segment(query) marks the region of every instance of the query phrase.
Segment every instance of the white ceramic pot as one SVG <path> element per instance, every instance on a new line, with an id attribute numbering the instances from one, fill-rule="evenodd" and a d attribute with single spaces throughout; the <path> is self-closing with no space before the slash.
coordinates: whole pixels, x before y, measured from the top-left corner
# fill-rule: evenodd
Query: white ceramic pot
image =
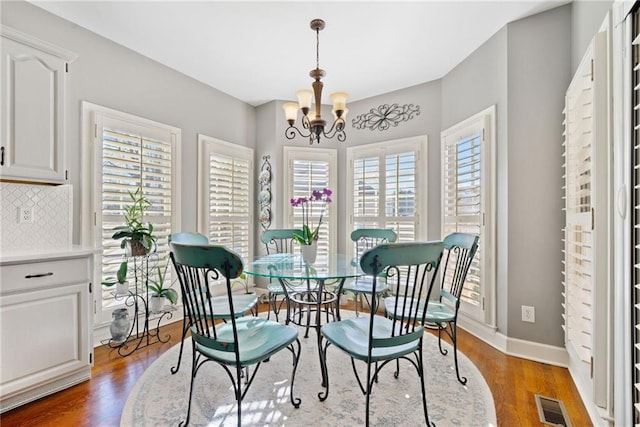
<path id="1" fill-rule="evenodd" d="M 123 283 L 116 283 L 116 294 L 119 295 L 124 295 L 128 294 L 129 290 L 129 283 L 130 282 L 126 281 Z"/>
<path id="2" fill-rule="evenodd" d="M 303 261 L 308 264 L 311 264 L 315 263 L 317 255 L 317 241 L 314 240 L 310 245 L 300 245 L 302 257 Z"/>
<path id="3" fill-rule="evenodd" d="M 157 313 L 162 312 L 165 304 L 165 297 L 163 296 L 152 295 L 149 299 L 149 308 L 150 312 L 155 313 Z"/>

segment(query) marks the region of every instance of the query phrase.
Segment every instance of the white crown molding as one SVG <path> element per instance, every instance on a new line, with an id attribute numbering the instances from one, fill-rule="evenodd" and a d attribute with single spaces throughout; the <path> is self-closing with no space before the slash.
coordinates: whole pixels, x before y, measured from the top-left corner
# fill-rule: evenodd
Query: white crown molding
<path id="1" fill-rule="evenodd" d="M 75 53 L 46 41 L 42 40 L 28 34 L 7 26 L 0 24 L 0 34 L 1 36 L 50 54 L 63 59 L 70 63 L 77 59 L 78 55 Z"/>

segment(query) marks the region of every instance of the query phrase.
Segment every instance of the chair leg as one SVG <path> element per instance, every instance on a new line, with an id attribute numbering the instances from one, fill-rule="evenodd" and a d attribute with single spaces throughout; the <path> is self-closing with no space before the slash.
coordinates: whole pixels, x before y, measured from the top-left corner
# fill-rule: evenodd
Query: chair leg
<path id="1" fill-rule="evenodd" d="M 236 368 L 236 394 L 237 408 L 238 406 L 237 413 L 237 423 L 238 427 L 241 427 L 242 423 L 242 399 L 243 395 L 242 391 L 241 380 L 243 373 L 243 367 L 239 365 Z"/>
<path id="2" fill-rule="evenodd" d="M 416 367 L 418 371 L 418 374 L 420 378 L 422 395 L 423 407 L 425 417 L 426 425 L 429 426 L 434 426 L 436 425 L 429 422 L 427 405 L 425 384 L 424 373 L 423 359 L 422 352 L 422 342 L 421 342 L 418 349 L 417 354 L 418 365 Z"/>
<path id="3" fill-rule="evenodd" d="M 449 324 L 451 331 L 451 337 L 453 342 L 454 350 L 454 362 L 457 376 L 458 380 L 462 385 L 466 385 L 467 381 L 467 377 L 461 377 L 459 371 L 458 359 L 457 352 L 457 328 L 455 320 Z"/>
<path id="4" fill-rule="evenodd" d="M 193 395 L 194 382 L 197 370 L 197 361 L 195 345 L 192 341 L 192 366 L 190 386 L 188 401 L 187 416 L 185 420 L 179 424 L 179 427 L 185 427 L 189 424 L 192 399 Z"/>
<path id="5" fill-rule="evenodd" d="M 449 350 L 443 349 L 442 344 L 442 336 L 441 338 L 442 331 L 446 331 L 446 329 L 447 325 L 443 326 L 441 323 L 437 323 L 438 329 L 438 341 L 439 349 L 442 355 L 447 355 Z"/>
<path id="6" fill-rule="evenodd" d="M 183 326 L 182 335 L 179 353 L 177 364 L 173 367 L 170 370 L 172 374 L 176 374 L 178 371 L 180 367 L 183 350 L 184 345 L 184 341 L 189 324 L 188 326 L 187 316 L 183 317 Z"/>

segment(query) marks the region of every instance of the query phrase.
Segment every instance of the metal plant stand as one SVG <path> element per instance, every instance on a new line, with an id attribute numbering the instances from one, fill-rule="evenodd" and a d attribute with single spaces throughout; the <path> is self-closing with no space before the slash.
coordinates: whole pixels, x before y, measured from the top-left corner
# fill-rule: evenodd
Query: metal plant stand
<path id="1" fill-rule="evenodd" d="M 127 337 L 124 341 L 107 340 L 107 344 L 112 348 L 117 348 L 118 354 L 122 356 L 128 356 L 138 349 L 146 347 L 156 343 L 165 343 L 169 341 L 170 334 L 160 335 L 160 324 L 163 319 L 171 319 L 176 309 L 172 306 L 165 306 L 162 311 L 155 313 L 151 312 L 149 304 L 149 273 L 155 269 L 159 261 L 157 253 L 143 256 L 132 256 L 127 258 L 128 265 L 133 266 L 134 280 L 134 287 L 125 295 L 114 295 L 116 300 L 124 300 L 125 307 L 133 307 L 131 325 Z"/>

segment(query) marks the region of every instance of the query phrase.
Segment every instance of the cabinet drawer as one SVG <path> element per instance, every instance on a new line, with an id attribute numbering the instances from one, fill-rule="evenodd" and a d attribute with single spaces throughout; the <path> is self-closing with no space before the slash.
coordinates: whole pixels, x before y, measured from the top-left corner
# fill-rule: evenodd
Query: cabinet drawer
<path id="1" fill-rule="evenodd" d="M 63 284 L 69 284 L 90 281 L 89 263 L 87 257 L 60 260 L 15 264 L 7 265 L 0 267 L 0 282 L 1 284 L 0 293 L 5 294 L 11 292 L 42 288 Z"/>

